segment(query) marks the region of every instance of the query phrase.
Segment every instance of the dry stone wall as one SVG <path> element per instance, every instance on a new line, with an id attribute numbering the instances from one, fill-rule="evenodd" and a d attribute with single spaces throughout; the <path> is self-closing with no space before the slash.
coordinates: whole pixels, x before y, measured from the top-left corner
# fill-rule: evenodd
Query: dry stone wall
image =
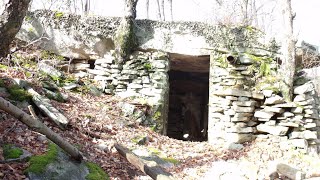
<path id="1" fill-rule="evenodd" d="M 157 130 L 165 134 L 166 128 L 166 122 L 168 111 L 168 105 L 169 79 L 168 75 L 169 65 L 168 57 L 166 53 L 158 52 L 147 52 L 135 51 L 125 63 L 117 65 L 115 57 L 112 52 L 102 58 L 95 61 L 94 69 L 90 69 L 86 70 L 91 74 L 91 77 L 99 83 L 101 90 L 108 94 L 114 94 L 123 98 L 132 97 L 137 103 L 147 104 L 151 106 L 150 114 L 145 118 L 140 120 L 140 123 L 151 125 L 157 125 Z"/>
<path id="2" fill-rule="evenodd" d="M 275 138 L 285 146 L 290 146 L 316 152 L 319 145 L 319 132 L 320 127 L 319 114 L 319 99 L 316 93 L 314 85 L 310 82 L 295 86 L 293 102 L 287 102 L 280 96 L 278 91 L 273 87 L 278 85 L 278 82 L 271 82 L 261 85 L 262 78 L 252 70 L 254 65 L 253 61 L 239 61 L 233 64 L 227 61 L 220 61 L 227 56 L 212 56 L 211 60 L 209 92 L 210 92 L 209 103 L 208 140 L 212 143 L 241 143 L 253 140 L 255 138 Z"/>

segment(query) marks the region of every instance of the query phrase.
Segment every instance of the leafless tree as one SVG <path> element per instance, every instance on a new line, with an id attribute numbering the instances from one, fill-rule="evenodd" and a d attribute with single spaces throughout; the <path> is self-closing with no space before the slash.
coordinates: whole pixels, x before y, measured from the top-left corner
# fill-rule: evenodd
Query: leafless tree
<path id="1" fill-rule="evenodd" d="M 284 34 L 282 44 L 282 56 L 283 54 L 281 69 L 281 77 L 283 81 L 283 83 L 281 87 L 281 91 L 285 99 L 290 101 L 292 100 L 293 90 L 293 80 L 295 72 L 295 43 L 296 43 L 293 32 L 293 22 L 294 16 L 292 12 L 291 1 L 292 0 L 281 0 L 283 9 L 282 11 L 283 15 L 283 29 Z"/>
<path id="2" fill-rule="evenodd" d="M 5 1 L 1 1 L 0 4 L 0 37 L 1 41 L 0 46 L 0 58 L 6 57 L 9 52 L 9 46 L 13 39 L 20 29 L 24 18 L 28 9 L 30 1 L 31 0 L 9 0 Z"/>

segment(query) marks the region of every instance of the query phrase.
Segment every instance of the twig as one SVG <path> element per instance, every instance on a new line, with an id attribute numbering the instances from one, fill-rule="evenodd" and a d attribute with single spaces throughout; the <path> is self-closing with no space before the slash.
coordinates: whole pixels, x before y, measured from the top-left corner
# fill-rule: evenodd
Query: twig
<path id="1" fill-rule="evenodd" d="M 34 119 L 39 119 L 36 114 L 32 106 L 33 105 L 29 105 L 28 108 L 31 115 Z"/>

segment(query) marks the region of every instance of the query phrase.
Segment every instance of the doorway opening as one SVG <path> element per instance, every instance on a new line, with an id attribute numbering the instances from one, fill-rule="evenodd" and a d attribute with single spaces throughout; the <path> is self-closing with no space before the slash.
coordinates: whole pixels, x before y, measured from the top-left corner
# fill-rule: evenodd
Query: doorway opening
<path id="1" fill-rule="evenodd" d="M 192 141 L 207 141 L 208 110 L 209 78 L 209 72 L 210 56 L 190 56 L 178 54 L 170 54 L 170 62 L 169 81 L 170 85 L 169 96 L 169 106 L 167 130 L 167 134 L 168 136 L 176 139 Z"/>

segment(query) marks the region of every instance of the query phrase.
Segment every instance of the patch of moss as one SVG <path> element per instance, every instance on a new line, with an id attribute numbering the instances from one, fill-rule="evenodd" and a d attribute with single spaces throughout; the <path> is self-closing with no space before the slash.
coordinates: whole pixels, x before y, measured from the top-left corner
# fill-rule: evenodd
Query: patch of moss
<path id="1" fill-rule="evenodd" d="M 87 162 L 86 165 L 87 166 L 89 170 L 89 174 L 85 177 L 87 180 L 109 180 L 109 178 L 108 174 L 106 174 L 102 168 L 96 164 L 89 162 Z"/>
<path id="2" fill-rule="evenodd" d="M 31 157 L 30 162 L 30 166 L 24 171 L 27 172 L 32 172 L 36 174 L 41 174 L 45 169 L 47 165 L 55 161 L 57 157 L 58 153 L 58 149 L 56 145 L 52 143 L 50 143 L 48 148 L 49 148 L 48 152 L 46 154 L 38 156 L 35 156 Z"/>
<path id="3" fill-rule="evenodd" d="M 5 87 L 5 83 L 3 79 L 0 79 L 0 87 Z"/>
<path id="4" fill-rule="evenodd" d="M 8 87 L 8 91 L 10 95 L 9 98 L 13 100 L 19 101 L 23 102 L 21 101 L 30 101 L 32 97 L 28 92 L 21 88 L 17 85 L 10 85 L 12 86 Z"/>
<path id="5" fill-rule="evenodd" d="M 23 151 L 19 148 L 11 146 L 13 145 L 7 144 L 3 146 L 3 154 L 5 159 L 15 159 L 20 157 L 23 153 Z"/>
<path id="6" fill-rule="evenodd" d="M 168 157 L 166 158 L 161 158 L 162 160 L 175 164 L 175 165 L 180 163 L 180 161 L 176 159 Z"/>
<path id="7" fill-rule="evenodd" d="M 8 66 L 0 64 L 0 70 L 7 70 L 8 68 Z"/>
<path id="8" fill-rule="evenodd" d="M 150 154 L 156 155 L 160 155 L 161 154 L 160 150 L 159 150 L 155 148 L 151 147 L 147 149 L 152 153 Z"/>
<path id="9" fill-rule="evenodd" d="M 136 38 L 134 32 L 133 19 L 129 18 L 123 18 L 121 22 L 119 27 L 116 33 L 115 40 L 116 48 L 119 58 L 117 63 L 119 63 L 119 60 L 123 62 L 124 62 L 124 59 L 126 59 L 136 45 Z"/>

